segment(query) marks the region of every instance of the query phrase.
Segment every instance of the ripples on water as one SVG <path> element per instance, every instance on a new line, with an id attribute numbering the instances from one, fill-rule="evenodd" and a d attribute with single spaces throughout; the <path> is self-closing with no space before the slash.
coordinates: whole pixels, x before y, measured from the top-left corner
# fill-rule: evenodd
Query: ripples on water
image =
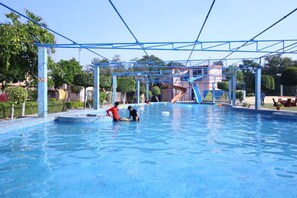
<path id="1" fill-rule="evenodd" d="M 21 132 L 12 134 L 1 134 L 0 151 L 0 197 L 79 197 L 83 196 L 98 197 L 297 197 L 297 191 L 297 131 L 296 122 L 283 120 L 279 121 L 267 119 L 260 115 L 236 112 L 224 107 L 201 105 L 169 105 L 154 105 L 138 108 L 142 120 L 138 123 L 133 122 L 109 123 L 102 126 L 59 123 L 50 123 Z M 170 116 L 162 116 L 161 111 L 170 111 Z M 121 116 L 126 117 L 128 112 L 122 109 Z"/>

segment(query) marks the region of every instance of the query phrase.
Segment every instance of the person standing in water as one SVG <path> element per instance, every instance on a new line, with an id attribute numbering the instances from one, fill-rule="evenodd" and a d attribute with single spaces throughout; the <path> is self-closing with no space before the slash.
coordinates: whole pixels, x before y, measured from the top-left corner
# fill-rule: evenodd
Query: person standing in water
<path id="1" fill-rule="evenodd" d="M 122 121 L 129 121 L 129 119 L 125 118 L 121 118 L 119 115 L 118 110 L 119 102 L 115 102 L 113 107 L 112 107 L 107 110 L 106 109 L 107 116 L 111 116 L 110 113 L 110 112 L 112 113 L 113 121 L 117 122 Z"/>
<path id="2" fill-rule="evenodd" d="M 132 106 L 128 106 L 128 110 L 130 111 L 130 114 L 128 118 L 129 120 L 132 116 L 133 120 L 134 121 L 139 121 L 139 117 L 137 111 L 138 110 L 133 109 Z"/>

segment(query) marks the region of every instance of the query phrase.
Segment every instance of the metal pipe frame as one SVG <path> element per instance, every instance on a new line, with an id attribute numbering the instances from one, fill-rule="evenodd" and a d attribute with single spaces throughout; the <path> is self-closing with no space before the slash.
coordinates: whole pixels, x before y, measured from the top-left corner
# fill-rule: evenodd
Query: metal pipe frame
<path id="1" fill-rule="evenodd" d="M 274 53 L 281 48 L 283 53 L 290 54 L 297 54 L 297 39 L 283 39 L 281 40 L 247 40 L 213 41 L 206 41 L 172 42 L 136 42 L 131 43 L 127 42 L 119 43 L 81 43 L 59 44 L 35 44 L 38 46 L 58 48 L 76 48 L 97 49 L 136 50 L 157 50 L 162 51 L 166 50 L 177 51 L 200 51 L 223 52 L 235 52 L 258 53 Z M 290 46 L 289 50 L 285 49 Z"/>

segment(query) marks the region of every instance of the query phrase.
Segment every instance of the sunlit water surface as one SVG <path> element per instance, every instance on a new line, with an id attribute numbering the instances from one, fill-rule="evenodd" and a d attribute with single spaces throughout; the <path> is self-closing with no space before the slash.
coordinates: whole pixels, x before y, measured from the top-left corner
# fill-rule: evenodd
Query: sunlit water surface
<path id="1" fill-rule="evenodd" d="M 297 122 L 284 120 L 272 120 L 263 115 L 238 112 L 233 111 L 227 107 L 204 105 L 159 104 L 137 108 L 142 120 L 138 123 L 133 122 L 109 123 L 103 125 L 95 124 L 73 124 L 52 122 L 32 128 L 14 133 L 0 134 L 0 197 L 138 197 L 177 197 L 297 197 Z M 128 111 L 123 108 L 120 112 L 122 117 L 128 116 Z M 161 113 L 168 110 L 169 116 Z"/>

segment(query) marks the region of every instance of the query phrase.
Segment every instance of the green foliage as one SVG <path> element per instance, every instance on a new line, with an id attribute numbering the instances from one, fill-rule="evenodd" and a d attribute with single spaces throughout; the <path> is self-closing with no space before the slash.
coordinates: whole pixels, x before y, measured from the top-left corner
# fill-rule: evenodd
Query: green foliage
<path id="1" fill-rule="evenodd" d="M 66 110 L 65 108 L 65 104 L 64 106 L 63 102 L 59 101 L 49 101 L 48 106 L 48 113 L 54 113 L 61 112 Z"/>
<path id="2" fill-rule="evenodd" d="M 270 89 L 270 79 L 268 75 L 262 75 L 261 77 L 261 81 L 262 89 Z"/>
<path id="3" fill-rule="evenodd" d="M 110 76 L 100 76 L 100 88 L 104 88 L 105 89 L 110 90 L 112 86 L 112 77 Z"/>
<path id="4" fill-rule="evenodd" d="M 108 94 L 105 92 L 100 92 L 100 104 L 102 104 L 106 101 L 108 101 Z"/>
<path id="5" fill-rule="evenodd" d="M 51 73 L 52 78 L 55 84 L 55 86 L 60 86 L 64 83 L 69 84 L 67 85 L 72 85 L 74 80 L 74 76 L 77 74 L 83 73 L 82 72 L 82 66 L 80 66 L 78 60 L 77 62 L 75 58 L 70 59 L 72 60 L 60 60 L 57 64 L 53 65 L 53 68 L 51 68 L 52 72 Z M 75 84 L 78 85 L 80 84 Z"/>
<path id="6" fill-rule="evenodd" d="M 217 84 L 219 89 L 226 91 L 230 90 L 229 89 L 229 82 L 227 81 L 221 81 L 223 82 L 218 82 Z"/>
<path id="7" fill-rule="evenodd" d="M 130 92 L 135 91 L 136 82 L 133 78 L 129 77 L 125 78 L 118 78 L 117 81 L 117 91 L 120 92 Z"/>
<path id="8" fill-rule="evenodd" d="M 88 73 L 84 72 L 85 73 L 82 73 L 74 75 L 73 82 L 74 85 L 80 86 L 84 87 L 84 88 L 93 86 L 93 84 L 94 80 L 93 75 L 92 73 Z"/>
<path id="9" fill-rule="evenodd" d="M 275 81 L 273 77 L 271 76 L 269 76 L 270 80 L 270 88 L 271 90 L 275 90 Z"/>
<path id="10" fill-rule="evenodd" d="M 76 101 L 72 101 L 74 102 L 66 102 L 65 104 L 67 109 L 71 109 L 80 108 L 84 107 L 84 102 Z"/>
<path id="11" fill-rule="evenodd" d="M 146 86 L 145 85 L 141 85 L 140 88 L 140 94 L 146 94 Z"/>
<path id="12" fill-rule="evenodd" d="M 55 87 L 55 84 L 53 79 L 52 78 L 48 78 L 48 80 L 47 84 L 48 88 L 52 88 Z"/>
<path id="13" fill-rule="evenodd" d="M 37 77 L 38 63 L 38 59 L 37 48 L 35 43 L 55 43 L 55 39 L 54 35 L 47 30 L 32 22 L 28 21 L 20 20 L 20 16 L 17 15 L 12 12 L 6 15 L 8 22 L 0 24 L 0 80 L 9 82 L 12 81 L 22 81 L 25 79 L 25 75 L 29 75 L 36 79 Z M 41 18 L 26 10 L 26 15 L 36 21 L 46 26 L 46 25 Z"/>
<path id="14" fill-rule="evenodd" d="M 28 98 L 27 99 L 31 101 L 37 101 L 38 97 L 38 93 L 37 90 L 28 90 Z"/>
<path id="15" fill-rule="evenodd" d="M 237 72 L 237 76 L 236 77 L 237 81 L 241 82 L 242 80 L 243 82 L 244 76 L 242 71 L 238 70 Z"/>
<path id="16" fill-rule="evenodd" d="M 71 87 L 70 88 L 73 93 L 78 94 L 80 93 L 83 88 L 82 86 L 71 85 Z"/>
<path id="17" fill-rule="evenodd" d="M 153 96 L 157 96 L 161 94 L 161 91 L 159 87 L 157 86 L 153 86 L 151 89 L 151 91 Z"/>
<path id="18" fill-rule="evenodd" d="M 285 85 L 286 86 L 296 86 L 297 84 L 297 67 L 288 67 L 284 69 L 281 76 L 281 84 Z"/>
<path id="19" fill-rule="evenodd" d="M 236 98 L 239 99 L 240 102 L 244 101 L 243 100 L 243 92 L 242 91 L 238 91 L 237 93 L 236 91 Z"/>
<path id="20" fill-rule="evenodd" d="M 23 88 L 19 86 L 14 86 L 16 87 L 9 87 L 6 91 L 9 101 L 9 102 L 11 105 L 22 104 L 27 100 L 27 96 L 28 96 L 27 90 L 26 90 Z"/>
<path id="21" fill-rule="evenodd" d="M 48 106 L 48 113 L 55 113 L 60 112 L 65 110 L 64 104 L 60 101 L 49 101 Z M 6 118 L 10 117 L 11 113 L 11 107 L 10 103 L 6 102 L 0 102 L 0 118 Z M 25 106 L 26 106 L 25 110 L 25 114 L 28 115 L 37 114 L 38 112 L 38 106 L 37 102 L 26 102 Z M 18 104 L 14 106 L 14 116 L 17 117 L 22 115 L 22 104 Z"/>

